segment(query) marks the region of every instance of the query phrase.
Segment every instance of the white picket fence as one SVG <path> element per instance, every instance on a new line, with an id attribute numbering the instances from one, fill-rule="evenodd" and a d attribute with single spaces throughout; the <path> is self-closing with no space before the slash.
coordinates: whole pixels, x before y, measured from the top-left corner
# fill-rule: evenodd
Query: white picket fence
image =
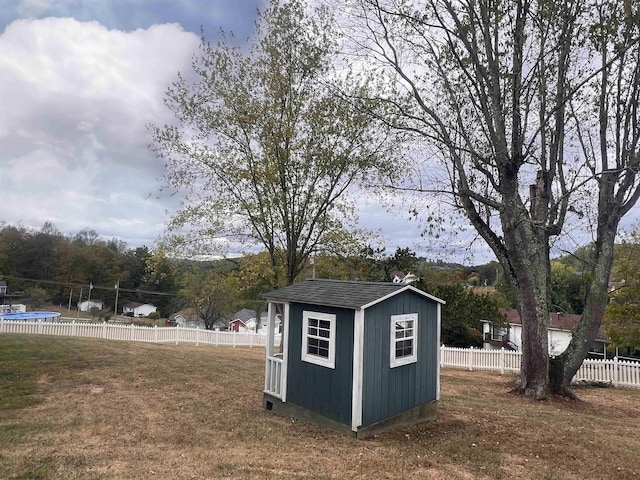
<path id="1" fill-rule="evenodd" d="M 497 350 L 470 348 L 460 348 L 441 346 L 440 363 L 441 367 L 447 367 L 462 368 L 470 370 L 485 370 L 498 371 L 502 374 L 506 372 L 520 372 L 522 353 L 503 349 Z M 573 382 L 583 381 L 610 383 L 614 386 L 640 387 L 640 362 L 620 360 L 617 357 L 609 360 L 601 359 L 585 359 L 581 367 L 574 377 Z"/>
<path id="2" fill-rule="evenodd" d="M 11 333 L 70 336 L 113 340 L 120 340 L 159 343 L 185 343 L 198 345 L 231 346 L 266 347 L 267 335 L 245 332 L 223 332 L 196 328 L 170 327 L 152 327 L 103 323 L 50 322 L 46 321 L 0 320 L 0 333 Z M 275 340 L 279 345 L 279 336 Z"/>
<path id="3" fill-rule="evenodd" d="M 12 333 L 69 336 L 158 343 L 185 343 L 198 345 L 266 347 L 267 335 L 245 332 L 223 332 L 196 328 L 170 327 L 150 327 L 105 323 L 91 323 L 9 320 L 0 320 L 0 333 Z M 520 368 L 522 353 L 503 349 L 495 350 L 472 348 L 459 348 L 442 346 L 440 352 L 440 367 L 451 367 L 472 370 L 487 370 L 501 372 L 518 372 Z M 620 360 L 616 358 L 610 360 L 586 359 L 575 376 L 573 381 L 588 381 L 610 383 L 615 386 L 640 387 L 640 362 Z M 280 337 L 274 339 L 275 346 L 280 344 Z"/>

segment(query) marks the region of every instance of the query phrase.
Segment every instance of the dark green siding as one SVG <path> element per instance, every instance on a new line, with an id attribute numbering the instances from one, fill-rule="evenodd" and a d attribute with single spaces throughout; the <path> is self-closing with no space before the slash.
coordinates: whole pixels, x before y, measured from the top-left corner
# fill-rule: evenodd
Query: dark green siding
<path id="1" fill-rule="evenodd" d="M 438 354 L 437 303 L 424 298 L 413 292 L 407 291 L 390 298 L 365 310 L 364 327 L 363 404 L 363 426 L 370 425 L 388 418 L 420 405 L 436 400 L 437 390 Z M 390 315 L 404 314 L 418 313 L 418 346 L 417 363 L 390 368 Z"/>
<path id="2" fill-rule="evenodd" d="M 353 322 L 354 314 L 353 310 L 294 303 L 290 305 L 289 343 L 287 381 L 287 401 L 313 411 L 331 419 L 347 425 L 351 424 L 352 389 L 353 367 Z M 304 310 L 327 313 L 336 315 L 336 336 L 335 369 L 325 367 L 301 361 L 302 331 L 302 314 Z"/>

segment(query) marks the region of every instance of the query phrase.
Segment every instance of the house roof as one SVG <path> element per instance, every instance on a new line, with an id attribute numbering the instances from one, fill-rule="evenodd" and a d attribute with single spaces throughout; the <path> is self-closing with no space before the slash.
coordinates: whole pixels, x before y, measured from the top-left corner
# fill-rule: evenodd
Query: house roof
<path id="1" fill-rule="evenodd" d="M 154 305 L 146 303 L 133 302 L 129 302 L 122 307 L 124 308 L 136 308 L 147 305 L 145 306 L 155 307 Z"/>
<path id="2" fill-rule="evenodd" d="M 550 312 L 549 319 L 548 328 L 567 331 L 573 331 L 577 326 L 581 318 L 581 315 L 558 312 Z M 511 308 L 504 308 L 499 311 L 507 316 L 506 322 L 515 325 L 521 325 L 522 323 L 518 310 Z M 606 338 L 606 335 L 602 329 L 598 333 L 597 338 L 602 339 Z"/>
<path id="3" fill-rule="evenodd" d="M 366 308 L 403 291 L 409 290 L 439 303 L 445 302 L 411 286 L 402 284 L 385 282 L 370 282 L 317 279 L 311 279 L 287 286 L 261 295 L 269 301 L 283 302 L 304 303 L 342 308 L 357 309 Z"/>
<path id="4" fill-rule="evenodd" d="M 137 302 L 129 302 L 122 306 L 125 308 L 136 308 L 142 305 L 141 303 Z"/>
<path id="5" fill-rule="evenodd" d="M 200 318 L 195 308 L 189 307 L 173 314 L 170 318 L 175 319 L 181 317 L 186 321 L 198 321 Z"/>
<path id="6" fill-rule="evenodd" d="M 581 319 L 581 315 L 560 313 L 558 312 L 550 312 L 549 319 L 548 328 L 571 331 L 575 328 Z M 506 315 L 507 319 L 506 318 L 507 323 L 521 325 L 522 322 L 518 310 L 510 308 L 506 308 L 504 309 L 500 309 L 500 312 Z"/>
<path id="7" fill-rule="evenodd" d="M 245 308 L 242 309 L 235 313 L 230 317 L 230 321 L 235 320 L 240 320 L 244 322 L 245 322 L 253 318 L 254 320 L 256 317 L 256 311 L 251 309 Z"/>

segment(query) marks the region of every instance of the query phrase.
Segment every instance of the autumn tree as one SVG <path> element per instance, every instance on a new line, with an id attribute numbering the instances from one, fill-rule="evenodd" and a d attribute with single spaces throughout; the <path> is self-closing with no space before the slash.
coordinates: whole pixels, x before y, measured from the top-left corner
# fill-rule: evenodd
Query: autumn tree
<path id="1" fill-rule="evenodd" d="M 50 280 L 55 273 L 57 260 L 56 252 L 59 240 L 63 237 L 53 231 L 53 227 L 45 225 L 41 231 L 30 230 L 26 228 L 3 225 L 0 229 L 0 270 L 4 275 L 29 279 Z M 16 278 L 11 281 L 13 290 L 24 290 L 30 286 L 20 278 Z"/>
<path id="2" fill-rule="evenodd" d="M 483 343 L 482 334 L 482 319 L 500 324 L 504 321 L 504 316 L 499 312 L 499 308 L 508 306 L 507 302 L 495 288 L 490 291 L 469 287 L 463 271 L 439 268 L 433 265 L 423 264 L 417 271 L 419 278 L 413 285 L 447 302 L 442 308 L 441 329 L 441 344 L 456 347 L 481 347 Z"/>
<path id="3" fill-rule="evenodd" d="M 552 303 L 551 310 L 580 315 L 582 314 L 584 307 L 586 288 L 590 280 L 588 274 L 576 269 L 577 268 L 560 260 L 551 260 L 551 282 L 552 294 L 551 299 Z"/>
<path id="4" fill-rule="evenodd" d="M 187 263 L 178 259 L 170 257 L 161 246 L 148 253 L 151 255 L 145 256 L 145 249 L 139 251 L 145 260 L 144 274 L 140 280 L 139 289 L 143 290 L 123 295 L 123 301 L 128 297 L 129 299 L 141 302 L 146 302 L 150 295 L 154 297 L 154 303 L 162 314 L 167 315 L 178 307 L 173 294 L 178 290 L 178 280 L 189 267 Z"/>
<path id="5" fill-rule="evenodd" d="M 338 44 L 328 9 L 318 8 L 309 16 L 303 0 L 284 1 L 272 0 L 258 18 L 255 35 L 247 52 L 226 41 L 213 45 L 202 41 L 199 54 L 193 60 L 193 71 L 180 75 L 167 92 L 165 102 L 175 116 L 176 124 L 152 127 L 153 151 L 166 162 L 167 185 L 184 194 L 182 207 L 169 224 L 173 243 L 183 254 L 188 250 L 200 254 L 228 249 L 228 245 L 260 246 L 267 250 L 273 267 L 283 266 L 285 272 L 284 283 L 291 284 L 305 266 L 311 253 L 320 249 L 329 235 L 349 227 L 355 210 L 345 194 L 359 182 L 376 171 L 383 158 L 388 159 L 384 131 L 375 127 L 369 116 L 352 108 L 339 92 L 361 92 L 365 88 L 334 72 L 333 56 Z"/>
<path id="6" fill-rule="evenodd" d="M 498 296 L 487 293 L 476 293 L 473 288 L 466 287 L 459 283 L 430 286 L 428 282 L 424 289 L 433 295 L 446 301 L 442 309 L 441 330 L 441 343 L 448 346 L 457 347 L 482 347 L 483 342 L 482 335 L 482 320 L 490 321 L 499 325 L 504 322 L 504 317 L 499 311 L 500 305 Z"/>
<path id="7" fill-rule="evenodd" d="M 42 288 L 37 286 L 33 286 L 26 289 L 22 301 L 26 304 L 30 306 L 33 310 L 41 308 L 44 303 L 48 301 L 50 297 L 46 290 Z"/>
<path id="8" fill-rule="evenodd" d="M 195 309 L 199 318 L 204 320 L 206 329 L 213 329 L 216 324 L 224 320 L 238 305 L 237 301 L 239 286 L 232 276 L 224 277 L 212 268 L 207 271 L 200 271 L 193 269 L 182 274 L 180 280 L 182 286 L 178 293 L 179 299 L 184 299 L 184 305 Z"/>
<path id="9" fill-rule="evenodd" d="M 584 95 L 569 103 L 576 120 L 576 136 L 581 146 L 582 157 L 590 175 L 586 192 L 575 188 L 572 197 L 577 199 L 593 190 L 596 208 L 589 218 L 593 223 L 593 246 L 581 260 L 584 271 L 590 277 L 586 289 L 582 318 L 575 330 L 568 348 L 552 363 L 551 380 L 560 379 L 564 392 L 568 389 L 573 377 L 580 367 L 600 327 L 609 298 L 608 292 L 610 275 L 614 257 L 615 240 L 620 222 L 635 204 L 640 196 L 639 180 L 640 164 L 640 126 L 638 122 L 640 101 L 640 8 L 637 3 L 626 0 L 622 2 L 601 0 L 593 3 L 596 12 L 594 21 L 589 24 L 589 45 L 597 61 L 595 75 Z M 587 98 L 589 107 L 581 112 L 579 105 Z M 582 213 L 573 208 L 577 216 Z"/>
<path id="10" fill-rule="evenodd" d="M 616 245 L 614 265 L 612 271 L 613 288 L 611 294 L 611 300 L 605 311 L 604 327 L 613 347 L 627 349 L 632 352 L 640 349 L 640 233 L 636 227 L 622 244 Z"/>
<path id="11" fill-rule="evenodd" d="M 278 284 L 282 284 L 285 274 L 284 269 L 282 265 L 274 267 L 271 261 L 270 255 L 266 252 L 262 252 L 257 254 L 247 255 L 238 260 L 238 268 L 227 276 L 228 281 L 235 282 L 237 294 L 237 301 L 236 306 L 239 308 L 249 308 L 256 312 L 256 330 L 260 325 L 261 313 L 265 311 L 267 307 L 266 303 L 262 297 L 262 293 L 269 291 L 273 289 L 274 281 Z"/>
<path id="12" fill-rule="evenodd" d="M 372 281 L 385 281 L 385 273 L 384 264 L 386 257 L 383 238 L 370 232 L 355 229 L 348 232 L 340 232 L 330 235 L 326 245 L 314 257 L 315 264 L 310 276 L 315 272 L 316 277 L 349 280 Z"/>
<path id="13" fill-rule="evenodd" d="M 572 395 L 569 386 L 599 328 L 607 301 L 607 289 L 617 228 L 621 219 L 638 200 L 638 161 L 640 74 L 637 2 L 612 0 L 491 0 L 346 0 L 353 21 L 346 30 L 362 60 L 356 66 L 359 71 L 374 71 L 384 94 L 377 97 L 376 110 L 368 97 L 361 107 L 400 131 L 410 133 L 424 155 L 423 170 L 429 177 L 413 177 L 400 186 L 438 195 L 456 211 L 461 212 L 491 249 L 501 265 L 523 322 L 523 357 L 520 388 L 524 394 L 542 400 L 551 392 Z M 550 275 L 550 244 L 577 227 L 591 233 L 595 245 L 589 256 L 580 260 L 589 276 L 582 318 L 565 353 L 550 363 L 547 347 L 547 326 L 551 302 Z"/>
<path id="14" fill-rule="evenodd" d="M 384 267 L 387 281 L 393 281 L 394 272 L 401 272 L 404 274 L 415 273 L 419 263 L 416 253 L 409 248 L 408 247 L 404 248 L 397 247 L 393 255 L 390 256 L 386 259 Z"/>

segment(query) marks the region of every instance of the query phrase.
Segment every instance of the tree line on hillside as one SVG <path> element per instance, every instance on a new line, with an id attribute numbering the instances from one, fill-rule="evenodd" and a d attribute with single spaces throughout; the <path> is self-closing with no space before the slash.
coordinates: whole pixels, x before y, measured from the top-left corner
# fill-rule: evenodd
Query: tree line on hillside
<path id="1" fill-rule="evenodd" d="M 115 304 L 115 285 L 119 284 L 119 306 L 131 301 L 155 304 L 162 311 L 167 311 L 171 302 L 171 296 L 154 295 L 154 293 L 173 293 L 176 288 L 174 275 L 167 274 L 171 267 L 166 259 L 159 258 L 147 247 L 129 249 L 125 243 L 117 239 L 102 240 L 94 229 L 85 229 L 72 236 L 63 235 L 52 223 L 46 222 L 40 230 L 35 230 L 7 225 L 0 226 L 0 275 L 8 284 L 10 292 L 22 292 L 21 302 L 35 306 L 45 303 L 68 306 L 70 299 L 74 309 L 80 300 L 88 300 L 91 285 L 91 298 L 102 301 L 113 311 Z"/>
<path id="2" fill-rule="evenodd" d="M 160 249 L 154 250 L 144 247 L 129 249 L 125 243 L 117 239 L 103 240 L 95 230 L 85 229 L 74 235 L 64 235 L 48 221 L 40 230 L 4 225 L 0 229 L 0 279 L 8 281 L 10 293 L 21 292 L 20 302 L 35 308 L 50 304 L 76 307 L 83 289 L 82 301 L 87 299 L 89 285 L 93 285 L 91 299 L 104 301 L 105 310 L 113 311 L 115 304 L 115 284 L 119 285 L 118 306 L 133 301 L 155 304 L 164 318 L 182 309 L 193 308 L 208 329 L 241 308 L 252 308 L 259 312 L 266 307 L 260 295 L 285 283 L 286 271 L 272 267 L 268 252 L 217 260 L 199 261 L 171 258 Z M 496 262 L 476 267 L 450 266 L 445 268 L 418 258 L 410 248 L 397 248 L 393 255 L 385 255 L 382 250 L 366 246 L 358 253 L 348 257 L 328 254 L 315 256 L 312 264 L 308 264 L 294 280 L 298 281 L 311 277 L 371 281 L 391 281 L 397 273 L 412 273 L 425 279 L 415 285 L 453 302 L 454 297 L 461 297 L 454 304 L 466 303 L 466 313 L 482 311 L 474 302 L 488 303 L 477 295 L 469 295 L 465 286 L 493 285 L 498 275 Z M 477 345 L 480 317 L 465 316 L 459 307 L 446 309 L 444 320 L 444 337 L 447 343 Z M 487 318 L 494 317 L 501 303 L 499 295 L 490 294 L 492 311 L 487 310 Z M 462 339 L 452 337 L 463 321 L 474 333 Z M 447 334 L 451 316 L 452 320 L 452 335 Z"/>
<path id="3" fill-rule="evenodd" d="M 46 303 L 68 306 L 70 293 L 74 309 L 82 287 L 86 300 L 89 283 L 94 285 L 92 298 L 104 301 L 108 310 L 113 311 L 115 300 L 115 283 L 119 281 L 119 305 L 132 301 L 156 304 L 164 318 L 184 308 L 192 308 L 209 329 L 241 308 L 251 308 L 259 312 L 266 307 L 260 295 L 276 287 L 271 283 L 273 278 L 284 278 L 284 271 L 274 272 L 267 252 L 235 258 L 207 261 L 177 260 L 145 247 L 129 249 L 125 243 L 116 239 L 102 240 L 94 230 L 86 229 L 75 235 L 64 236 L 50 223 L 46 223 L 39 231 L 5 225 L 0 228 L 0 279 L 8 280 L 11 292 L 23 291 L 22 301 L 36 308 Z M 414 273 L 419 279 L 413 285 L 448 302 L 443 308 L 441 340 L 444 345 L 465 347 L 482 345 L 482 326 L 480 320 L 503 321 L 498 308 L 515 306 L 498 262 L 469 266 L 432 262 L 419 258 L 411 249 L 398 247 L 391 256 L 381 250 L 367 246 L 354 256 L 319 255 L 295 278 L 296 282 L 311 277 L 371 281 L 391 281 L 396 273 Z M 640 239 L 632 237 L 631 241 L 618 245 L 614 272 L 618 293 L 612 303 L 606 324 L 614 345 L 632 350 L 640 347 L 640 329 L 632 328 L 640 316 L 631 314 L 640 299 L 640 281 L 638 265 Z M 580 271 L 576 258 L 586 246 L 572 254 L 552 261 L 553 307 L 556 311 L 582 314 L 588 277 Z"/>

